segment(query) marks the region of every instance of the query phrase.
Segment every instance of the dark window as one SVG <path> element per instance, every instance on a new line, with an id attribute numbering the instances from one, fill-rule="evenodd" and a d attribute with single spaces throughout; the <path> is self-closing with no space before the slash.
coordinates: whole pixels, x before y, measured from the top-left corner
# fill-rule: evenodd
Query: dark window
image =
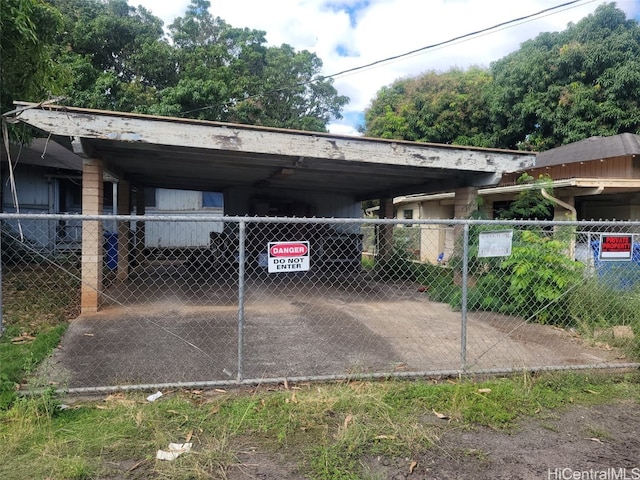
<path id="1" fill-rule="evenodd" d="M 156 205 L 156 189 L 154 188 L 150 188 L 146 187 L 148 188 L 144 188 L 144 192 L 145 206 L 148 207 L 155 207 Z"/>
<path id="2" fill-rule="evenodd" d="M 111 182 L 103 182 L 103 208 L 112 207 L 113 207 L 113 183 Z"/>
<path id="3" fill-rule="evenodd" d="M 202 207 L 208 207 L 223 208 L 223 194 L 218 192 L 202 192 Z"/>
<path id="4" fill-rule="evenodd" d="M 403 218 L 408 220 L 413 219 L 413 209 L 407 209 L 403 210 Z"/>
<path id="5" fill-rule="evenodd" d="M 81 208 L 82 196 L 82 191 L 81 182 L 73 179 L 58 179 L 59 191 L 59 212 L 68 212 L 82 209 Z"/>
<path id="6" fill-rule="evenodd" d="M 513 202 L 514 201 L 494 201 L 493 204 L 492 208 L 493 214 L 493 218 L 497 219 L 500 218 L 501 214 L 503 214 L 503 212 L 508 211 L 511 206 Z"/>

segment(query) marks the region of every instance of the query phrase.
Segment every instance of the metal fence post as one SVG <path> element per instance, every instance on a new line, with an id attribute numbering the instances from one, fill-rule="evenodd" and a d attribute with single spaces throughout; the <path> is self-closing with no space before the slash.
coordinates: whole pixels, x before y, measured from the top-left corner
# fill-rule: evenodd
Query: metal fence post
<path id="1" fill-rule="evenodd" d="M 589 230 L 587 238 L 587 257 L 586 262 L 587 270 L 590 274 L 594 273 L 595 269 L 595 261 L 591 243 L 592 241 L 591 233 Z"/>
<path id="2" fill-rule="evenodd" d="M 3 237 L 0 232 L 0 337 L 4 334 L 3 317 L 4 310 L 3 307 L 2 284 L 2 241 L 1 237 Z M 1 233 L 2 227 L 2 221 L 0 221 L 0 231 Z"/>
<path id="3" fill-rule="evenodd" d="M 467 221 L 464 225 L 463 240 L 463 253 L 462 276 L 461 325 L 461 368 L 463 372 L 466 370 L 467 342 L 467 306 L 468 284 L 468 267 L 469 245 L 469 224 Z"/>
<path id="4" fill-rule="evenodd" d="M 243 379 L 243 359 L 244 315 L 244 295 L 245 285 L 244 281 L 245 269 L 245 245 L 246 225 L 244 220 L 240 220 L 239 225 L 239 243 L 238 266 L 238 353 L 237 382 L 240 383 Z"/>

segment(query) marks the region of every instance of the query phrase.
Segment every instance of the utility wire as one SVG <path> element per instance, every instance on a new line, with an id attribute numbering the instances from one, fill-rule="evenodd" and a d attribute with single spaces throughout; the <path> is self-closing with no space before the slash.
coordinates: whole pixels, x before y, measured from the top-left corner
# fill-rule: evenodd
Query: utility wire
<path id="1" fill-rule="evenodd" d="M 476 31 L 458 36 L 450 39 L 426 46 L 407 52 L 379 60 L 363 65 L 341 71 L 328 76 L 332 78 L 363 69 L 402 58 L 450 44 L 471 37 L 479 35 L 519 22 L 525 21 L 552 11 L 582 2 L 584 0 L 574 0 L 552 7 L 548 8 L 532 14 L 507 21 Z M 596 0 L 590 0 L 585 3 L 590 3 Z"/>
<path id="2" fill-rule="evenodd" d="M 542 15 L 567 7 L 580 3 L 588 4 L 596 0 L 589 0 L 586 2 L 583 0 L 572 0 L 528 15 L 516 18 L 446 40 L 396 55 L 388 57 L 366 64 L 347 69 L 328 75 L 322 76 L 309 80 L 266 92 L 250 95 L 244 98 L 242 101 L 282 92 L 330 78 L 335 78 L 346 74 L 355 72 L 413 55 L 461 41 L 468 38 L 488 33 L 494 30 L 501 29 L 519 22 L 523 22 Z M 211 109 L 222 106 L 229 105 L 229 103 L 216 104 L 181 112 L 181 115 L 186 115 L 192 113 Z"/>
<path id="3" fill-rule="evenodd" d="M 530 22 L 575 8 L 595 2 L 597 0 L 586 0 L 584 4 L 578 5 L 570 5 L 559 11 L 545 12 L 547 13 L 543 15 L 541 11 L 539 17 L 528 17 L 521 21 L 513 20 L 514 24 L 506 24 L 502 26 L 497 26 L 486 29 L 475 35 L 471 33 L 472 37 L 463 36 L 458 40 L 452 39 L 430 49 L 433 50 L 437 50 L 455 44 L 463 43 L 470 40 L 488 35 Z M 423 53 L 422 49 L 418 49 L 415 53 L 407 53 L 398 56 L 392 60 L 387 60 L 390 62 L 404 58 L 419 56 Z M 348 73 L 357 73 L 361 69 L 369 68 L 366 66 L 360 66 L 356 71 Z M 377 66 L 375 63 L 373 67 Z"/>

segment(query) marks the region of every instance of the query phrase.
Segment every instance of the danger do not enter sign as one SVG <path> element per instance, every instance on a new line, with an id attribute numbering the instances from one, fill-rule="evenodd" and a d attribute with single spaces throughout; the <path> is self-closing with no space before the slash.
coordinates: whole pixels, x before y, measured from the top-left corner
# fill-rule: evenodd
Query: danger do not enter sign
<path id="1" fill-rule="evenodd" d="M 308 271 L 310 269 L 309 248 L 309 241 L 292 241 L 288 242 L 268 242 L 268 272 L 272 273 Z"/>

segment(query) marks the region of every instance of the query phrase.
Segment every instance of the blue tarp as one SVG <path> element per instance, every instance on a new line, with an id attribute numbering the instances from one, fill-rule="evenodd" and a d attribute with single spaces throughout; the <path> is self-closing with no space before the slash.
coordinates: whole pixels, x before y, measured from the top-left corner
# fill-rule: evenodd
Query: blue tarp
<path id="1" fill-rule="evenodd" d="M 116 270 L 118 262 L 118 233 L 106 232 L 104 234 L 104 261 L 106 265 L 109 270 Z"/>
<path id="2" fill-rule="evenodd" d="M 598 277 L 612 288 L 622 290 L 628 290 L 634 288 L 636 284 L 640 284 L 640 243 L 633 243 L 632 257 L 631 260 L 617 261 L 606 261 L 600 260 L 600 241 L 592 241 L 591 246 L 594 256 L 594 264 Z"/>

